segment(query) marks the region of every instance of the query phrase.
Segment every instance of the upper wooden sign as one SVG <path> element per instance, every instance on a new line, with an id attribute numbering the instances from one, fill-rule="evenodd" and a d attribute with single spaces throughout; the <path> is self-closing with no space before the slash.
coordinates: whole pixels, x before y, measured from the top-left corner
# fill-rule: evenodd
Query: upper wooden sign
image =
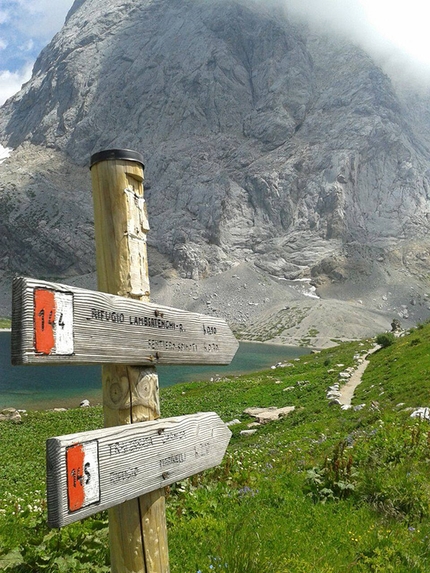
<path id="1" fill-rule="evenodd" d="M 16 278 L 13 283 L 12 344 L 12 365 L 24 364 L 109 363 L 140 365 L 171 364 L 229 364 L 236 353 L 238 343 L 225 321 L 216 317 L 203 315 L 99 292 L 26 278 Z"/>
<path id="2" fill-rule="evenodd" d="M 215 412 L 209 412 L 96 430 L 47 439 L 47 480 L 48 524 L 52 527 L 60 527 L 143 494 L 163 487 L 221 463 L 232 433 Z"/>

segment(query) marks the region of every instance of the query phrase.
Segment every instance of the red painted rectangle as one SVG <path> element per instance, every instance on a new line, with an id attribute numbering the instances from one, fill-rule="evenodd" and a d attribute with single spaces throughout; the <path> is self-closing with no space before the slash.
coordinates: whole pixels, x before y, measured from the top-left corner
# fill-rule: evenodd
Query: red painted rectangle
<path id="1" fill-rule="evenodd" d="M 55 337 L 54 333 L 55 313 L 56 308 L 55 301 L 55 296 L 53 291 L 41 288 L 34 289 L 34 334 L 35 352 L 49 355 L 53 350 L 55 346 Z"/>
<path id="2" fill-rule="evenodd" d="M 83 507 L 85 499 L 84 484 L 84 466 L 85 454 L 82 444 L 77 444 L 66 449 L 66 455 L 67 484 L 68 498 L 68 505 L 69 511 L 75 511 Z"/>

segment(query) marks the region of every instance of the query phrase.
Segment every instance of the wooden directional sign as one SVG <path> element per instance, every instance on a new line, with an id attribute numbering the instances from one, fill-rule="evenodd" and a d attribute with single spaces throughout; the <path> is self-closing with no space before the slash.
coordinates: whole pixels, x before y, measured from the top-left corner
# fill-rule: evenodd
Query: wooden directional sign
<path id="1" fill-rule="evenodd" d="M 13 284 L 12 341 L 12 363 L 16 365 L 23 364 L 108 363 L 142 365 L 169 364 L 229 364 L 238 348 L 238 343 L 225 321 L 216 317 L 203 315 L 99 292 L 25 278 L 16 278 Z"/>
<path id="2" fill-rule="evenodd" d="M 210 412 L 114 427 L 47 439 L 47 477 L 48 523 L 51 527 L 60 527 L 143 494 L 163 487 L 220 464 L 232 433 L 216 413 Z"/>

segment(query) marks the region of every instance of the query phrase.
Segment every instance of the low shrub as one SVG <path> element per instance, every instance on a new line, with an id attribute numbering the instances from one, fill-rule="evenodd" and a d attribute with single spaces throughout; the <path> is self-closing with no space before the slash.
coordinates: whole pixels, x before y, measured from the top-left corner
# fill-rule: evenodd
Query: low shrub
<path id="1" fill-rule="evenodd" d="M 344 499 L 354 491 L 355 487 L 354 481 L 356 474 L 352 469 L 353 460 L 351 454 L 346 449 L 348 444 L 344 441 L 340 441 L 335 447 L 331 456 L 326 458 L 322 467 L 315 467 L 308 471 L 305 482 L 305 491 L 315 502 L 322 501 Z"/>
<path id="2" fill-rule="evenodd" d="M 394 343 L 395 339 L 395 338 L 394 334 L 390 332 L 385 332 L 387 333 L 382 333 L 378 335 L 377 334 L 376 340 L 377 344 L 378 344 L 383 348 L 390 346 Z"/>

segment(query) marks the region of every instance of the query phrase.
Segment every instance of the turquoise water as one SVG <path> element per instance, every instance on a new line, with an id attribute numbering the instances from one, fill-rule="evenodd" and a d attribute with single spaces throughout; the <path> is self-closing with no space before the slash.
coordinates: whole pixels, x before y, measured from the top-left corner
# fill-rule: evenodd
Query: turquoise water
<path id="1" fill-rule="evenodd" d="M 13 407 L 20 409 L 39 409 L 57 407 L 76 407 L 84 399 L 88 399 L 92 403 L 101 403 L 101 368 L 97 366 L 10 366 L 10 332 L 0 332 L 0 408 Z M 269 368 L 271 365 L 309 353 L 309 349 L 256 343 L 242 342 L 231 364 L 227 366 L 171 366 L 161 365 L 157 367 L 160 387 L 166 387 L 179 382 L 209 379 L 217 375 L 222 376 L 239 374 Z"/>

